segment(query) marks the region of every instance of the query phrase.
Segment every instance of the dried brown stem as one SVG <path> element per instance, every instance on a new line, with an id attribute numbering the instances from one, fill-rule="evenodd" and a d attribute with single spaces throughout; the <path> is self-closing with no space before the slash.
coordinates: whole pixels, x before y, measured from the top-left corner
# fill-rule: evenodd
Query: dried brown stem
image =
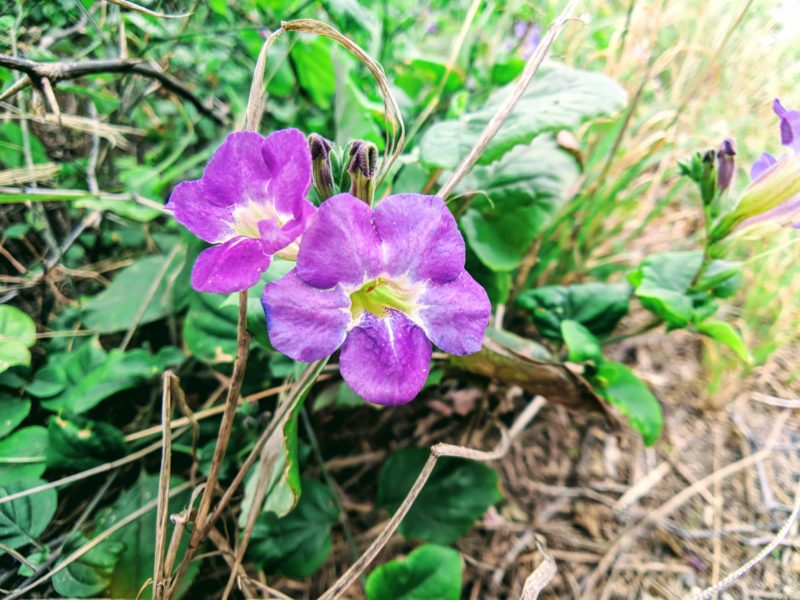
<path id="1" fill-rule="evenodd" d="M 202 542 L 201 532 L 205 529 L 206 521 L 216 489 L 220 471 L 226 452 L 232 429 L 242 383 L 249 354 L 250 336 L 246 329 L 247 317 L 247 292 L 240 292 L 239 299 L 239 309 L 237 331 L 237 352 L 230 384 L 216 444 L 205 488 L 200 503 L 195 521 L 195 528 L 186 555 L 191 555 Z"/>
<path id="2" fill-rule="evenodd" d="M 1 95 L 5 99 L 27 86 L 21 82 L 27 79 L 27 83 L 44 91 L 42 82 L 46 80 L 52 85 L 62 80 L 66 80 L 103 73 L 124 73 L 137 74 L 157 81 L 165 88 L 194 105 L 200 113 L 212 119 L 221 125 L 226 124 L 226 118 L 204 104 L 193 92 L 177 79 L 146 64 L 141 61 L 129 59 L 96 59 L 71 62 L 40 62 L 4 54 L 0 54 L 0 66 L 24 73 L 27 77 L 15 83 Z"/>

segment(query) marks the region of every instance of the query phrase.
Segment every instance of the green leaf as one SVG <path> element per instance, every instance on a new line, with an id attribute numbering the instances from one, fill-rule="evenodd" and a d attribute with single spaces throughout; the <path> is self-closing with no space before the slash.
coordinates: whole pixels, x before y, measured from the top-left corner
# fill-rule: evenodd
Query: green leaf
<path id="1" fill-rule="evenodd" d="M 31 408 L 31 404 L 30 400 L 19 398 L 0 391 L 0 438 L 3 438 L 13 431 L 26 417 L 29 413 Z"/>
<path id="2" fill-rule="evenodd" d="M 627 313 L 632 289 L 627 283 L 607 283 L 592 282 L 561 286 L 545 286 L 523 292 L 516 301 L 531 313 L 532 320 L 542 336 L 555 340 L 561 340 L 561 325 L 563 320 L 570 320 L 578 322 L 598 337 L 610 334 L 618 323 Z"/>
<path id="3" fill-rule="evenodd" d="M 233 362 L 236 353 L 237 343 L 237 326 L 238 310 L 236 305 L 220 305 L 220 297 L 216 295 L 196 292 L 190 296 L 189 307 L 183 326 L 183 337 L 190 355 L 199 360 L 212 364 Z"/>
<path id="4" fill-rule="evenodd" d="M 110 585 L 114 570 L 125 548 L 122 543 L 104 541 L 91 549 L 79 558 L 54 575 L 52 580 L 53 586 L 57 593 L 66 598 L 87 598 L 97 596 Z M 67 541 L 64 548 L 63 556 L 67 557 L 92 540 L 79 533 L 75 533 Z M 60 564 L 60 559 L 55 566 Z"/>
<path id="5" fill-rule="evenodd" d="M 48 444 L 47 430 L 43 427 L 37 426 L 32 426 L 20 429 L 4 439 L 0 441 L 0 485 L 26 479 L 32 479 L 40 477 L 46 469 L 46 456 Z"/>
<path id="6" fill-rule="evenodd" d="M 262 453 L 262 461 L 266 460 L 269 465 L 267 490 L 261 512 L 273 512 L 279 517 L 284 517 L 296 506 L 301 494 L 301 485 L 298 455 L 298 416 L 303 403 L 298 401 L 282 427 L 282 435 L 273 435 L 267 443 Z M 245 527 L 250 508 L 254 499 L 258 483 L 259 462 L 250 469 L 245 487 L 244 498 L 241 506 L 239 522 L 240 527 Z M 284 397 L 279 403 L 286 402 Z"/>
<path id="7" fill-rule="evenodd" d="M 306 38 L 302 37 L 291 47 L 290 56 L 296 66 L 296 71 L 301 87 L 306 90 L 311 98 L 318 107 L 324 110 L 330 109 L 333 97 L 336 91 L 336 81 L 333 61 L 331 55 L 331 46 L 330 42 L 321 37 Z"/>
<path id="8" fill-rule="evenodd" d="M 24 365 L 30 365 L 30 353 L 28 349 L 35 344 L 36 326 L 34 322 L 27 314 L 15 307 L 3 304 L 0 308 L 0 373 L 13 366 Z"/>
<path id="9" fill-rule="evenodd" d="M 78 350 L 68 354 L 57 354 L 35 375 L 33 384 L 26 389 L 30 395 L 50 396 L 42 401 L 42 405 L 49 410 L 80 414 L 92 408 L 105 399 L 119 392 L 136 387 L 159 375 L 165 367 L 162 358 L 175 358 L 168 355 L 154 356 L 142 348 L 124 352 L 116 348 L 105 353 L 96 338 L 85 342 Z"/>
<path id="10" fill-rule="evenodd" d="M 57 494 L 55 489 L 48 489 L 41 492 L 23 497 L 0 505 L 0 543 L 12 549 L 18 548 L 33 543 L 46 528 L 55 513 L 57 505 Z M 46 482 L 38 479 L 22 478 L 0 484 L 0 498 L 36 487 Z M 4 551 L 0 550 L 0 556 Z"/>
<path id="11" fill-rule="evenodd" d="M 138 519 L 112 534 L 105 543 L 119 543 L 124 547 L 108 587 L 107 595 L 114 598 L 136 598 L 143 584 L 152 575 L 155 552 L 153 538 L 156 527 L 156 510 L 154 508 Z M 135 484 L 120 495 L 112 505 L 97 515 L 95 533 L 98 534 L 109 528 L 155 498 L 158 491 L 158 476 L 142 472 Z M 190 492 L 187 491 L 170 499 L 169 507 L 170 513 L 175 513 L 183 509 L 188 502 Z M 177 596 L 187 589 L 198 570 L 201 562 L 195 561 L 191 565 L 184 581 L 182 582 Z M 140 597 L 143 600 L 151 600 L 153 591 L 149 586 Z M 178 552 L 178 562 L 185 549 L 188 539 L 185 535 Z M 174 487 L 183 483 L 179 477 L 172 477 L 169 486 Z M 169 539 L 173 527 L 171 521 L 168 525 L 167 539 Z"/>
<path id="12" fill-rule="evenodd" d="M 638 268 L 629 274 L 629 280 L 635 288 L 635 293 L 645 308 L 666 322 L 670 329 L 685 327 L 693 318 L 694 301 L 687 293 L 703 263 L 703 254 L 699 251 L 677 251 L 650 255 L 640 264 Z"/>
<path id="13" fill-rule="evenodd" d="M 716 340 L 730 348 L 741 360 L 748 364 L 752 362 L 752 358 L 744 342 L 738 332 L 728 323 L 716 320 L 707 320 L 695 325 L 697 331 L 702 334 Z"/>
<path id="14" fill-rule="evenodd" d="M 565 320 L 561 322 L 561 333 L 568 350 L 568 361 L 579 363 L 590 361 L 600 362 L 603 358 L 602 350 L 599 342 L 595 336 L 584 326 L 577 321 L 569 320 Z"/>
<path id="15" fill-rule="evenodd" d="M 248 558 L 261 566 L 269 574 L 277 573 L 296 579 L 304 579 L 316 571 L 326 559 L 332 547 L 331 528 L 338 520 L 339 513 L 330 490 L 320 482 L 303 478 L 302 485 L 303 493 L 295 509 L 285 517 L 279 518 L 273 513 L 262 514 L 257 520 L 247 552 Z"/>
<path id="16" fill-rule="evenodd" d="M 483 516 L 488 508 L 502 499 L 497 471 L 483 464 L 460 458 L 444 457 L 439 459 L 427 483 L 399 527 L 399 532 L 408 538 L 443 544 L 453 543 L 469 530 L 474 522 Z M 399 507 L 428 459 L 429 453 L 428 449 L 411 447 L 398 450 L 385 462 L 379 476 L 377 504 L 393 512 Z"/>
<path id="17" fill-rule="evenodd" d="M 462 579 L 462 562 L 460 554 L 451 548 L 429 544 L 415 549 L 403 560 L 393 560 L 376 568 L 367 578 L 366 587 L 367 600 L 457 600 L 461 597 Z"/>
<path id="18" fill-rule="evenodd" d="M 73 471 L 81 471 L 119 458 L 125 454 L 126 448 L 124 436 L 118 429 L 107 423 L 92 421 L 82 417 L 52 416 L 48 424 L 49 445 L 47 451 L 47 464 L 49 468 Z"/>
<path id="19" fill-rule="evenodd" d="M 158 320 L 176 312 L 182 304 L 186 282 L 182 282 L 178 276 L 186 258 L 186 250 L 182 247 L 170 261 L 167 255 L 148 256 L 139 260 L 119 273 L 104 291 L 88 300 L 83 308 L 85 328 L 104 334 L 127 330 L 131 328 L 143 305 L 146 306 L 137 324 L 142 325 Z M 156 288 L 150 293 L 153 284 Z"/>
<path id="20" fill-rule="evenodd" d="M 514 146 L 531 142 L 540 133 L 565 129 L 574 130 L 584 122 L 602 116 L 612 116 L 623 108 L 627 99 L 625 91 L 615 82 L 602 74 L 576 69 L 554 62 L 542 66 L 509 117 L 478 160 L 478 164 L 487 164 L 499 159 Z M 492 94 L 482 109 L 464 115 L 461 119 L 436 123 L 427 130 L 420 143 L 422 161 L 431 167 L 454 169 L 474 145 L 490 120 L 495 116 L 515 84 L 512 83 Z"/>
<path id="21" fill-rule="evenodd" d="M 640 432 L 646 445 L 650 446 L 658 439 L 663 426 L 663 415 L 660 404 L 644 382 L 640 379 L 625 365 L 611 361 L 605 361 L 600 365 L 593 382 L 594 390 L 627 416 L 632 426 Z"/>
<path id="22" fill-rule="evenodd" d="M 477 193 L 459 221 L 468 244 L 484 265 L 495 271 L 509 271 L 514 269 L 527 254 L 539 234 L 545 229 L 567 201 L 580 175 L 580 170 L 574 158 L 560 149 L 551 136 L 539 136 L 529 145 L 517 147 L 495 163 L 485 167 L 476 167 L 457 189 L 460 194 Z"/>

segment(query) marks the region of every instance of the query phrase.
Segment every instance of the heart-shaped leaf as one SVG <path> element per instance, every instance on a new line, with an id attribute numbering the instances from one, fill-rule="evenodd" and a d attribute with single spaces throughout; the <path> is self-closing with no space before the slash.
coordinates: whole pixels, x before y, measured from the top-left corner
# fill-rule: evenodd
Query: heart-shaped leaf
<path id="1" fill-rule="evenodd" d="M 48 489 L 38 493 L 22 497 L 0 505 L 0 543 L 12 549 L 18 548 L 29 544 L 37 540 L 39 535 L 44 531 L 55 513 L 57 505 L 57 495 L 55 489 Z M 20 479 L 0 484 L 0 498 L 39 486 L 46 482 L 36 479 Z M 4 551 L 0 550 L 0 556 Z"/>
<path id="2" fill-rule="evenodd" d="M 460 458 L 444 457 L 439 459 L 429 479 L 398 529 L 405 537 L 443 544 L 453 543 L 469 530 L 475 521 L 482 517 L 488 508 L 502 499 L 497 472 L 484 464 Z M 377 504 L 393 512 L 399 507 L 428 459 L 429 452 L 426 448 L 403 448 L 390 456 L 384 464 L 379 477 Z"/>
<path id="3" fill-rule="evenodd" d="M 447 547 L 429 544 L 420 547 L 411 552 L 404 560 L 393 560 L 376 568 L 367 578 L 366 587 L 367 600 L 457 600 L 461 597 L 462 577 L 462 562 L 460 554 L 455 550 Z"/>

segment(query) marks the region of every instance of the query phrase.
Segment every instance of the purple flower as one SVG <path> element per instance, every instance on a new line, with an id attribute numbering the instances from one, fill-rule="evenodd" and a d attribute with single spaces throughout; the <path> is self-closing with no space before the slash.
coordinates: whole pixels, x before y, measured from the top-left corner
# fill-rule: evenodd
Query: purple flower
<path id="1" fill-rule="evenodd" d="M 433 344 L 452 354 L 462 355 L 479 351 L 490 314 L 490 302 L 483 288 L 464 270 L 466 247 L 452 215 L 439 197 L 414 194 L 393 195 L 381 201 L 374 210 L 353 195 L 339 194 L 324 202 L 304 234 L 295 269 L 282 278 L 267 285 L 262 298 L 272 346 L 296 360 L 312 361 L 324 358 L 341 347 L 340 370 L 346 382 L 368 402 L 394 406 L 411 401 L 421 389 L 428 375 Z"/>
<path id="2" fill-rule="evenodd" d="M 529 22 L 517 21 L 514 24 L 514 35 L 519 45 L 519 52 L 522 59 L 528 60 L 533 54 L 541 42 L 541 27 L 537 24 Z"/>
<path id="3" fill-rule="evenodd" d="M 173 211 L 176 219 L 199 238 L 214 245 L 199 255 L 192 271 L 191 284 L 197 291 L 223 293 L 247 290 L 257 282 L 275 254 L 289 258 L 296 256 L 299 238 L 316 209 L 306 198 L 311 182 L 311 159 L 306 138 L 297 128 L 275 131 L 266 138 L 255 132 L 244 131 L 229 134 L 211 158 L 200 179 L 181 183 L 174 189 L 166 207 Z"/>
<path id="4" fill-rule="evenodd" d="M 721 220 L 714 230 L 712 237 L 718 241 L 735 230 L 740 230 L 767 222 L 790 223 L 796 227 L 800 216 L 800 110 L 786 110 L 778 99 L 774 99 L 773 110 L 779 118 L 782 144 L 790 150 L 778 159 L 770 153 L 765 152 L 753 163 L 750 174 L 751 182 L 744 191 L 733 210 Z"/>

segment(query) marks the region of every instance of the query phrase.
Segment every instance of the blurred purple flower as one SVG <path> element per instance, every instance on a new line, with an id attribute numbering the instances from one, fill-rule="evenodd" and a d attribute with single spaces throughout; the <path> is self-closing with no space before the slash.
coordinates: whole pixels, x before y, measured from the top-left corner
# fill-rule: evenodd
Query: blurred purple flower
<path id="1" fill-rule="evenodd" d="M 791 224 L 796 228 L 800 219 L 800 111 L 787 109 L 775 98 L 773 106 L 774 111 L 780 120 L 781 143 L 790 150 L 779 159 L 767 152 L 763 153 L 753 164 L 750 171 L 751 181 L 742 194 L 732 212 L 725 216 L 715 228 L 712 237 L 717 240 L 723 238 L 733 231 L 743 229 L 768 222 L 776 222 L 780 224 Z"/>
<path id="2" fill-rule="evenodd" d="M 529 22 L 518 21 L 514 23 L 514 35 L 516 39 L 516 43 L 519 47 L 520 57 L 527 61 L 533 54 L 538 46 L 541 42 L 541 27 L 537 24 Z"/>
<path id="3" fill-rule="evenodd" d="M 200 239 L 215 245 L 199 254 L 192 272 L 191 283 L 196 290 L 205 292 L 228 293 L 245 290 L 257 283 L 262 272 L 269 266 L 272 254 L 294 259 L 298 249 L 298 239 L 316 208 L 306 199 L 311 182 L 311 160 L 307 140 L 297 128 L 275 131 L 266 138 L 255 132 L 238 132 L 229 134 L 211 158 L 200 179 L 181 183 L 174 190 L 165 208 L 172 210 L 176 219 Z"/>
<path id="4" fill-rule="evenodd" d="M 280 279 L 267 285 L 262 298 L 271 342 L 275 348 L 294 359 L 304 361 L 320 360 L 342 347 L 339 364 L 343 378 L 363 398 L 376 404 L 397 405 L 411 401 L 421 390 L 428 375 L 433 344 L 456 356 L 479 351 L 490 314 L 490 303 L 485 291 L 465 270 L 465 244 L 452 215 L 439 197 L 414 194 L 393 195 L 380 202 L 374 210 L 357 198 L 344 192 L 324 201 L 303 237 L 295 269 Z"/>

